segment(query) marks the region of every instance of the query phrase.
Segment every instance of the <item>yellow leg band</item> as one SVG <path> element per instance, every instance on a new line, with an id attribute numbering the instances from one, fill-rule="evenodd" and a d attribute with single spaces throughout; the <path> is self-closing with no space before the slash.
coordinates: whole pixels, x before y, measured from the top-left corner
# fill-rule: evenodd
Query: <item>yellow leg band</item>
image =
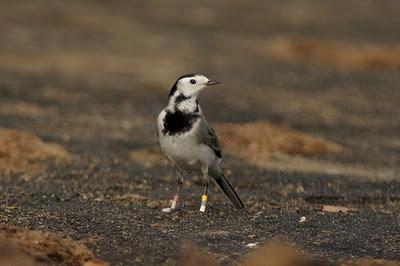
<path id="1" fill-rule="evenodd" d="M 201 202 L 200 212 L 205 212 L 207 200 L 207 195 L 202 195 Z"/>

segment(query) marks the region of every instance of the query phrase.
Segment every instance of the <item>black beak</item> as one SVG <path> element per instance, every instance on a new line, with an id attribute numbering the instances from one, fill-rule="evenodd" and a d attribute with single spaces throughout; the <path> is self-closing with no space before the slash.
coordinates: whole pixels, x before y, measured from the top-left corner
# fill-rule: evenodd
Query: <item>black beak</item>
<path id="1" fill-rule="evenodd" d="M 208 81 L 206 84 L 206 86 L 210 86 L 220 84 L 220 82 L 218 81 Z"/>

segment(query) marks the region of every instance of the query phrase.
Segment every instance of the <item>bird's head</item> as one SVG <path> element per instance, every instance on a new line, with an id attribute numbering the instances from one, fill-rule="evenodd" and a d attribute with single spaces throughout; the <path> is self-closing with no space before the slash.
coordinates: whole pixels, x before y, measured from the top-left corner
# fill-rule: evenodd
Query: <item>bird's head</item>
<path id="1" fill-rule="evenodd" d="M 197 98 L 202 90 L 207 87 L 213 85 L 219 84 L 219 82 L 212 81 L 203 75 L 197 74 L 188 74 L 180 77 L 177 80 L 171 89 L 169 96 L 173 96 L 182 95 L 187 98 L 197 99 Z"/>

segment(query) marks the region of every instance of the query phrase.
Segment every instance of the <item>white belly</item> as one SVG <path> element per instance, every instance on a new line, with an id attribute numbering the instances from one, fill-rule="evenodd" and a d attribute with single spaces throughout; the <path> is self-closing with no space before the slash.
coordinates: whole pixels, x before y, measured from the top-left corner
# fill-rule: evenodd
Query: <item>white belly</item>
<path id="1" fill-rule="evenodd" d="M 170 136 L 164 136 L 160 138 L 160 146 L 163 151 L 169 158 L 172 161 L 180 168 L 184 170 L 201 171 L 202 167 L 209 167 L 214 164 L 215 156 L 210 148 L 205 145 L 200 144 L 195 142 L 191 136 L 186 135 L 182 135 Z"/>
<path id="2" fill-rule="evenodd" d="M 177 166 L 183 170 L 190 171 L 196 171 L 200 173 L 203 167 L 210 169 L 208 170 L 220 169 L 220 160 L 212 149 L 206 145 L 199 143 L 196 136 L 197 128 L 200 122 L 196 122 L 191 130 L 185 133 L 170 136 L 169 134 L 163 135 L 161 123 L 164 110 L 160 115 L 158 121 L 159 129 L 158 127 L 159 141 L 162 150 L 167 157 Z"/>

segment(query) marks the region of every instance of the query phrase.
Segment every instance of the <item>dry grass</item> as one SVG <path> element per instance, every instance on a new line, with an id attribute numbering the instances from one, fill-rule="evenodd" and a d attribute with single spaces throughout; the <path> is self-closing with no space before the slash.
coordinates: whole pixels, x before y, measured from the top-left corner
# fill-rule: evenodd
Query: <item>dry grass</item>
<path id="1" fill-rule="evenodd" d="M 320 262 L 317 264 L 312 261 L 309 257 L 296 248 L 287 244 L 273 243 L 258 248 L 247 256 L 239 265 L 248 266 L 264 266 L 268 265 L 275 266 L 305 266 L 318 265 L 322 266 L 326 264 Z M 189 244 L 184 249 L 179 265 L 188 266 L 213 265 L 211 266 L 225 265 L 224 258 L 219 259 L 215 256 L 208 253 L 194 246 Z"/>
<path id="2" fill-rule="evenodd" d="M 266 265 L 281 266 L 305 266 L 318 265 L 322 266 L 326 264 L 322 263 L 316 263 L 312 261 L 309 257 L 302 253 L 297 249 L 286 244 L 269 244 L 262 247 L 249 256 L 244 262 L 243 265 L 248 266 L 262 266 Z"/>
<path id="3" fill-rule="evenodd" d="M 10 243 L 3 241 L 1 242 L 0 243 L 0 265 L 9 266 L 34 266 L 39 265 L 41 264 L 34 263 L 33 259 L 31 258 L 26 254 L 15 246 L 14 245 L 10 245 Z"/>
<path id="4" fill-rule="evenodd" d="M 322 206 L 322 210 L 323 212 L 338 213 L 345 213 L 345 214 L 349 212 L 350 210 L 350 208 L 343 206 L 328 205 L 324 205 Z"/>
<path id="5" fill-rule="evenodd" d="M 216 125 L 216 129 L 220 136 L 221 143 L 224 149 L 229 154 L 247 160 L 252 163 L 262 161 L 270 160 L 273 156 L 285 154 L 290 155 L 316 156 L 326 154 L 340 154 L 346 151 L 344 147 L 329 141 L 293 130 L 286 127 L 281 127 L 275 126 L 265 121 L 244 124 L 222 123 Z"/>
<path id="6" fill-rule="evenodd" d="M 396 170 L 391 168 L 383 167 L 372 168 L 368 166 L 342 163 L 318 159 L 322 155 L 348 156 L 350 152 L 347 148 L 322 138 L 299 132 L 284 126 L 275 126 L 266 121 L 243 124 L 223 123 L 215 125 L 221 144 L 223 147 L 223 152 L 233 157 L 239 158 L 261 168 L 289 172 L 300 172 L 342 175 L 348 175 L 366 178 L 373 180 L 392 180 L 396 178 Z"/>
<path id="7" fill-rule="evenodd" d="M 339 154 L 347 151 L 344 147 L 326 140 L 293 130 L 286 127 L 278 127 L 264 121 L 265 122 L 259 122 L 244 124 L 222 123 L 215 125 L 224 152 L 232 156 L 238 157 L 253 162 L 268 161 L 279 155 L 292 155 L 315 156 L 326 154 Z M 149 149 L 142 149 L 131 151 L 128 155 L 129 159 L 141 164 L 147 168 L 157 165 L 165 165 L 169 162 L 158 147 Z"/>
<path id="8" fill-rule="evenodd" d="M 129 159 L 144 166 L 144 167 L 148 168 L 152 167 L 156 165 L 166 165 L 168 164 L 168 160 L 166 158 L 162 153 L 160 149 L 152 148 L 154 149 L 143 149 L 132 151 L 128 154 Z"/>
<path id="9" fill-rule="evenodd" d="M 347 156 L 351 153 L 347 148 L 322 138 L 299 132 L 295 130 L 282 126 L 275 126 L 266 121 L 243 124 L 221 123 L 215 126 L 217 132 L 220 137 L 220 141 L 223 148 L 223 152 L 233 157 L 239 158 L 259 167 L 267 169 L 271 169 L 289 172 L 299 172 L 320 173 L 337 175 L 341 174 L 362 177 L 374 180 L 391 180 L 397 177 L 395 169 L 382 167 L 374 168 L 362 165 L 333 162 L 317 158 L 323 155 Z"/>
<path id="10" fill-rule="evenodd" d="M 201 266 L 206 265 L 211 266 L 215 266 L 219 265 L 217 260 L 216 257 L 200 249 L 192 244 L 188 243 L 187 243 L 183 250 L 182 256 L 179 262 L 179 265 L 188 266 Z"/>
<path id="11" fill-rule="evenodd" d="M 339 265 L 341 266 L 400 266 L 400 261 L 391 261 L 379 259 L 367 258 L 361 258 L 359 259 L 353 260 L 349 260 L 344 262 Z"/>
<path id="12" fill-rule="evenodd" d="M 44 142 L 36 136 L 30 133 L 8 129 L 0 128 L 0 172 L 7 173 L 23 172 L 24 173 L 34 173 L 42 169 L 41 161 L 48 160 L 65 161 L 70 158 L 70 154 L 62 147 L 56 144 Z"/>
<path id="13" fill-rule="evenodd" d="M 248 266 L 322 266 L 326 265 L 349 266 L 400 266 L 400 261 L 391 261 L 369 258 L 363 258 L 343 261 L 333 264 L 319 260 L 319 261 L 314 260 L 300 249 L 289 244 L 283 243 L 272 243 L 262 246 L 249 254 L 239 265 Z M 177 265 L 189 266 L 212 265 L 210 266 L 225 265 L 224 261 L 209 253 L 189 243 L 183 250 L 181 259 Z"/>
<path id="14" fill-rule="evenodd" d="M 278 37 L 265 42 L 262 46 L 262 51 L 270 56 L 289 61 L 298 60 L 309 60 L 317 63 L 333 65 L 345 69 L 362 69 L 375 68 L 400 69 L 400 46 L 396 45 L 391 46 L 387 45 L 364 43 L 357 44 L 353 43 L 345 43 L 327 40 L 287 37 Z"/>
<path id="15" fill-rule="evenodd" d="M 362 177 L 374 180 L 391 180 L 397 177 L 394 169 L 381 167 L 377 168 L 372 168 L 361 165 L 348 165 L 343 163 L 333 162 L 317 159 L 321 155 L 341 155 L 345 156 L 350 152 L 346 148 L 332 142 L 287 128 L 273 125 L 267 121 L 244 124 L 221 123 L 215 125 L 223 149 L 223 153 L 246 161 L 261 168 L 292 172 L 303 172 L 340 175 L 341 174 Z M 132 150 L 128 155 L 129 159 L 148 168 L 158 165 L 167 165 L 169 162 L 159 148 Z"/>
<path id="16" fill-rule="evenodd" d="M 8 225 L 2 224 L 0 227 L 0 241 L 6 243 L 14 245 L 26 255 L 24 259 L 31 262 L 30 258 L 36 261 L 44 262 L 44 265 L 63 265 L 67 266 L 90 265 L 105 266 L 109 264 L 96 259 L 91 251 L 86 248 L 83 244 L 68 238 L 62 238 L 54 234 L 28 230 Z"/>
<path id="17" fill-rule="evenodd" d="M 16 103 L 2 104 L 0 107 L 0 114 L 7 115 L 18 115 L 35 118 L 50 114 L 50 113 L 54 113 L 56 112 L 55 108 L 48 108 L 50 107 L 45 108 L 32 103 L 24 102 L 14 102 Z"/>

